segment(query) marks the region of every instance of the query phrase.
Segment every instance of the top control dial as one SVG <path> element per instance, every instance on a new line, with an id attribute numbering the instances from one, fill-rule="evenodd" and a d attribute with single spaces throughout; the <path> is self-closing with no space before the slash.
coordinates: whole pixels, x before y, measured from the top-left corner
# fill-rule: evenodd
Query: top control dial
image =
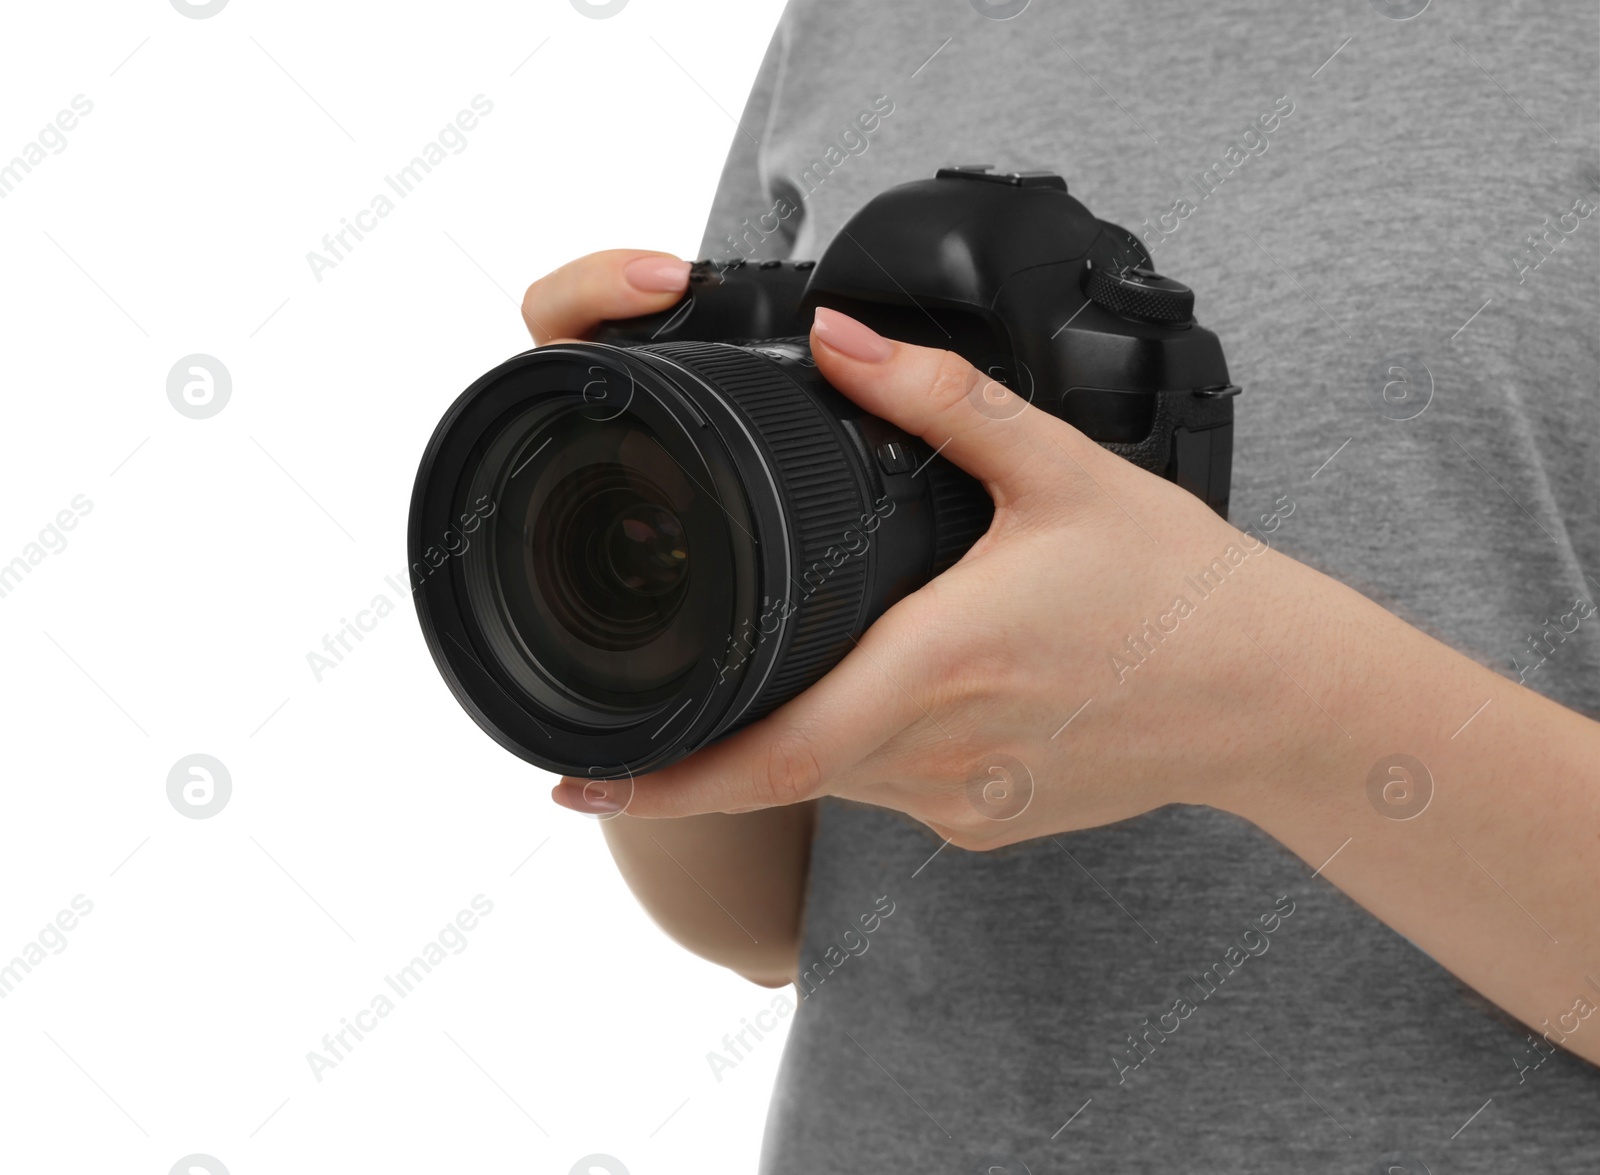
<path id="1" fill-rule="evenodd" d="M 1180 326 L 1193 321 L 1194 293 L 1186 286 L 1146 268 L 1136 267 L 1116 272 L 1104 267 L 1090 267 L 1086 274 L 1084 292 L 1091 301 L 1116 314 L 1160 325 Z"/>

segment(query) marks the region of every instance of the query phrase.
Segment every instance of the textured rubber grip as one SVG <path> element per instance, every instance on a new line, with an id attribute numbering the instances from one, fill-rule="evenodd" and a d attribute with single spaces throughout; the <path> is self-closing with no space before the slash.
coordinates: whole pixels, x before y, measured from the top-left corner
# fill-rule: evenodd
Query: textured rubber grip
<path id="1" fill-rule="evenodd" d="M 842 432 L 817 400 L 794 382 L 776 362 L 739 347 L 715 343 L 677 342 L 640 347 L 695 372 L 719 391 L 750 419 L 763 443 L 791 532 L 791 552 L 796 571 L 786 591 L 794 609 L 787 627 L 790 635 L 775 672 L 747 713 L 751 719 L 767 713 L 814 683 L 844 656 L 865 612 L 867 577 L 866 560 L 847 551 L 847 534 L 872 512 L 860 477 L 851 469 Z M 777 606 L 780 593 L 774 591 L 766 606 Z"/>
<path id="2" fill-rule="evenodd" d="M 1144 439 L 1135 443 L 1098 442 L 1106 449 L 1159 476 L 1171 478 L 1173 460 L 1173 432 L 1180 427 L 1196 430 L 1233 422 L 1232 400 L 1225 397 L 1206 397 L 1184 392 L 1160 392 L 1156 398 L 1151 430 Z M 1226 491 L 1220 502 L 1208 497 L 1208 504 L 1226 514 Z"/>

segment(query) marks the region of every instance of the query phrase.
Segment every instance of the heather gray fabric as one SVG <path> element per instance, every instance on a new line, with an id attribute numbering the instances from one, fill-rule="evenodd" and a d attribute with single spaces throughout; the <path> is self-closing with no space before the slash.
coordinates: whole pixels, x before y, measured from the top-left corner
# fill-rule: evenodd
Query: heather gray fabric
<path id="1" fill-rule="evenodd" d="M 1585 714 L 1600 713 L 1600 616 L 1532 651 L 1528 638 L 1600 591 L 1600 410 L 1600 216 L 1562 214 L 1600 195 L 1596 4 L 1441 1 L 1410 21 L 1385 0 L 1306 4 L 1035 1 L 1015 20 L 980 16 L 1017 7 L 974 0 L 793 0 L 755 89 L 735 142 L 706 236 L 706 254 L 778 256 L 815 256 L 849 214 L 875 192 L 953 161 L 1060 170 L 1095 214 L 1150 235 L 1156 265 L 1198 288 L 1198 315 L 1223 338 L 1240 399 L 1232 518 L 1241 525 L 1293 500 L 1274 541 L 1451 644 Z M 1525 1032 L 1261 833 L 1209 808 L 1170 808 L 1115 826 L 981 856 L 956 851 L 894 814 L 827 802 L 815 841 L 802 963 L 841 961 L 799 1006 L 767 1128 L 764 1173 L 973 1172 L 1011 1155 L 1033 1172 L 1372 1173 L 1394 1164 L 1435 1174 L 1600 1171 L 1600 1076 L 1565 1053 L 1533 1069 Z M 1148 1027 L 1182 995 L 1196 1007 L 1163 1041 Z M 1132 1034 L 1147 1036 L 1150 1058 L 1124 1075 Z M 800 209 L 786 220 L 760 221 L 782 196 Z M 1381 392 L 1402 358 L 1411 383 Z M 855 123 L 883 95 L 893 112 Z M 1293 104 L 1269 132 L 1256 120 Z"/>

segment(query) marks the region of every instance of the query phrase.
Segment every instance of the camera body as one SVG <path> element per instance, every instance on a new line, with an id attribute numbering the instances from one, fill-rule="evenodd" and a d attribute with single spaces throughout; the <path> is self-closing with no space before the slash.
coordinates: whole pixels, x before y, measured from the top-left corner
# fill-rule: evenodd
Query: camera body
<path id="1" fill-rule="evenodd" d="M 1034 406 L 1064 419 L 1107 448 L 1190 491 L 1227 516 L 1234 387 L 1217 336 L 1195 323 L 1190 290 L 1151 271 L 1149 256 L 1133 234 L 1095 218 L 1054 174 L 954 167 L 878 195 L 849 220 L 818 261 L 698 262 L 683 300 L 659 315 L 603 324 L 592 342 L 535 347 L 488 372 L 457 399 L 436 428 L 417 473 L 408 536 L 419 619 L 435 662 L 461 705 L 500 744 L 531 763 L 569 775 L 622 779 L 664 767 L 770 712 L 824 675 L 887 608 L 954 564 L 988 528 L 994 507 L 983 487 L 922 441 L 861 409 L 826 383 L 811 359 L 807 337 L 815 307 L 839 309 L 894 339 L 955 351 L 993 379 L 972 401 L 979 411 L 1003 420 Z M 442 537 L 464 516 L 482 521 L 476 539 L 454 554 Z"/>
<path id="2" fill-rule="evenodd" d="M 842 229 L 818 261 L 702 261 L 692 267 L 689 293 L 664 313 L 605 325 L 594 337 L 597 342 L 634 346 L 685 340 L 744 343 L 808 335 L 816 306 L 841 310 L 895 340 L 954 351 L 1028 402 L 1066 421 L 1111 451 L 1188 489 L 1226 518 L 1230 485 L 1234 395 L 1220 341 L 1193 320 L 1194 295 L 1186 286 L 1152 273 L 1150 256 L 1134 233 L 1094 217 L 1057 174 L 1042 172 L 996 173 L 983 164 L 940 168 L 935 179 L 902 184 L 870 200 Z M 988 408 L 999 416 L 1021 411 L 1014 402 Z"/>

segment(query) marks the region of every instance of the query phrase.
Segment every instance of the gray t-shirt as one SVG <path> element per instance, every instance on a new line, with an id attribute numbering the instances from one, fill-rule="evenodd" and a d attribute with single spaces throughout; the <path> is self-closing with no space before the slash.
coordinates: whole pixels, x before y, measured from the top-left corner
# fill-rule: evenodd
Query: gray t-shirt
<path id="1" fill-rule="evenodd" d="M 744 112 L 706 234 L 706 256 L 814 256 L 873 193 L 955 162 L 1057 170 L 1094 213 L 1145 235 L 1157 267 L 1196 288 L 1200 320 L 1220 335 L 1239 384 L 1232 519 L 1241 526 L 1294 506 L 1269 537 L 1281 550 L 1354 586 L 1411 623 L 1584 714 L 1600 713 L 1600 617 L 1558 634 L 1600 591 L 1600 216 L 1600 75 L 1596 3 L 1439 0 L 1410 20 L 1419 0 L 1208 4 L 1035 0 L 1011 20 L 1020 0 L 793 0 Z M 1600 1169 L 1600 1075 L 1583 1060 L 1533 1047 L 1527 1032 L 1257 829 L 1215 810 L 1175 805 L 1117 825 L 981 854 L 961 852 L 895 813 L 825 801 L 816 833 L 801 961 L 807 975 L 766 1130 L 766 1175 L 884 1172 L 1092 1172 L 1375 1173 L 1593 1172 Z"/>

